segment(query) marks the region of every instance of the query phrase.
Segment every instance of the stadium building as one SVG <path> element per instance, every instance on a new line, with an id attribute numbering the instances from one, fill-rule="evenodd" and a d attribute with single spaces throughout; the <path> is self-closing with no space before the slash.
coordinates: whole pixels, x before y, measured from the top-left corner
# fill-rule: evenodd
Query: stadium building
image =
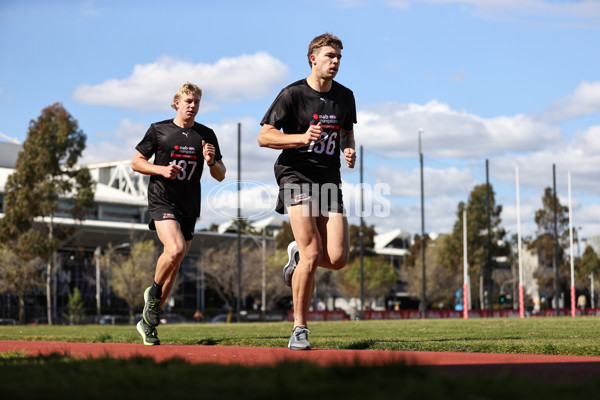
<path id="1" fill-rule="evenodd" d="M 95 317 L 99 308 L 103 314 L 127 314 L 127 305 L 112 294 L 105 277 L 100 277 L 100 307 L 98 307 L 96 281 L 97 269 L 94 254 L 106 252 L 109 247 L 116 251 L 128 253 L 131 242 L 153 239 L 159 249 L 161 245 L 154 232 L 149 230 L 146 191 L 149 177 L 134 172 L 130 166 L 131 160 L 120 160 L 86 165 L 96 183 L 94 206 L 86 219 L 80 222 L 72 218 L 65 212 L 55 214 L 54 223 L 76 228 L 72 236 L 61 242 L 54 268 L 53 287 L 53 320 L 57 322 L 66 310 L 69 295 L 77 287 L 81 292 L 86 308 L 86 315 Z M 237 234 L 230 229 L 226 232 L 196 231 L 188 254 L 181 267 L 180 284 L 173 289 L 173 296 L 169 299 L 167 308 L 183 313 L 186 319 L 191 319 L 196 309 L 204 311 L 212 303 L 219 303 L 214 294 L 204 288 L 203 281 L 189 277 L 197 275 L 197 262 L 203 249 L 216 247 L 237 241 Z M 18 154 L 22 148 L 21 144 L 0 141 L 0 218 L 4 217 L 4 196 L 7 177 L 14 172 Z M 26 298 L 26 322 L 44 322 L 46 318 L 45 288 L 40 288 L 38 294 Z M 14 318 L 18 311 L 16 299 L 6 292 L 0 295 L 0 318 Z M 281 226 L 281 221 L 267 219 L 254 224 L 270 234 L 264 238 L 272 248 L 274 242 L 273 235 Z M 256 237 L 244 234 L 241 238 L 246 241 Z M 42 217 L 33 222 L 40 225 L 46 222 Z"/>

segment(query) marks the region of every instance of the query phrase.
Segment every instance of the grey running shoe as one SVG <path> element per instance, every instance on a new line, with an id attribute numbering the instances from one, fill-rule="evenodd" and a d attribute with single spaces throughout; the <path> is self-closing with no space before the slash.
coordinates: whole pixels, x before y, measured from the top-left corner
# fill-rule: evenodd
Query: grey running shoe
<path id="1" fill-rule="evenodd" d="M 291 287 L 292 283 L 292 276 L 297 265 L 299 261 L 299 254 L 297 244 L 295 240 L 288 245 L 287 251 L 289 259 L 288 263 L 283 267 L 283 277 L 284 281 L 287 286 Z"/>
<path id="2" fill-rule="evenodd" d="M 288 346 L 289 349 L 294 350 L 310 350 L 311 348 L 310 342 L 308 340 L 308 334 L 311 332 L 305 327 L 294 327 Z"/>
<path id="3" fill-rule="evenodd" d="M 147 324 L 143 319 L 138 322 L 137 326 L 137 330 L 142 337 L 144 345 L 160 345 L 160 342 L 157 336 L 157 331 L 155 327 Z"/>
<path id="4" fill-rule="evenodd" d="M 145 303 L 143 311 L 143 319 L 148 325 L 156 327 L 160 324 L 159 311 L 159 307 L 161 299 L 152 298 L 149 294 L 150 288 L 149 286 L 144 293 L 144 301 Z"/>

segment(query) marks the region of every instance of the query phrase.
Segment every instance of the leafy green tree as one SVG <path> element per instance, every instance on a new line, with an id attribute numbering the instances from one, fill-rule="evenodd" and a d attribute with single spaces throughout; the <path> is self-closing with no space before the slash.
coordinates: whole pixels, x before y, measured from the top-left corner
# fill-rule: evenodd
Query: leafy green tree
<path id="1" fill-rule="evenodd" d="M 444 235 L 439 237 L 433 242 L 427 242 L 426 253 L 426 291 L 427 308 L 439 308 L 440 303 L 445 308 L 453 305 L 456 290 L 462 286 L 462 273 L 457 273 L 457 268 L 450 268 L 445 259 L 445 255 L 451 241 L 453 240 L 452 235 Z M 420 300 L 422 296 L 422 257 L 417 257 L 415 261 L 414 267 L 407 270 L 409 292 L 416 293 Z"/>
<path id="2" fill-rule="evenodd" d="M 367 226 L 363 220 L 363 256 L 370 256 L 374 255 L 374 249 L 375 245 L 374 240 L 375 234 L 376 234 L 374 225 Z M 349 261 L 353 260 L 360 255 L 360 225 L 350 225 L 349 228 L 350 253 L 349 257 Z"/>
<path id="3" fill-rule="evenodd" d="M 113 254 L 111 258 L 111 270 L 110 285 L 115 295 L 123 300 L 128 304 L 129 310 L 129 317 L 130 323 L 134 323 L 134 307 L 143 305 L 143 298 L 142 294 L 148 285 L 153 279 L 158 253 L 153 240 L 137 241 L 132 245 L 130 254 L 126 255 L 118 253 Z"/>
<path id="4" fill-rule="evenodd" d="M 578 267 L 575 276 L 576 283 L 578 287 L 583 288 L 587 288 L 590 283 L 590 274 L 594 273 L 595 281 L 596 283 L 600 277 L 600 259 L 595 251 L 592 246 L 587 245 L 585 249 L 583 254 L 577 266 Z"/>
<path id="5" fill-rule="evenodd" d="M 291 226 L 288 222 L 284 221 L 280 230 L 278 234 L 275 238 L 276 249 L 282 249 L 286 250 L 290 242 L 294 241 L 294 238 Z"/>
<path id="6" fill-rule="evenodd" d="M 85 318 L 85 311 L 83 299 L 80 290 L 76 287 L 73 292 L 73 293 L 68 295 L 68 308 L 67 312 L 63 314 L 63 317 L 70 322 L 71 325 L 76 324 L 82 323 Z"/>
<path id="7" fill-rule="evenodd" d="M 32 290 L 43 286 L 42 277 L 41 273 L 44 266 L 43 261 L 37 257 L 25 259 L 13 251 L 7 245 L 0 245 L 0 293 L 11 293 L 17 297 L 19 306 L 19 320 L 22 325 L 25 321 L 25 296 Z"/>
<path id="8" fill-rule="evenodd" d="M 556 198 L 557 231 L 558 235 L 557 242 L 558 242 L 556 259 L 554 255 L 555 244 L 554 215 L 554 198 L 553 191 L 550 187 L 546 187 L 542 199 L 542 208 L 536 211 L 535 217 L 535 221 L 537 225 L 536 238 L 530 243 L 529 248 L 536 250 L 540 261 L 540 266 L 537 275 L 541 295 L 549 298 L 554 296 L 554 286 L 557 268 L 559 279 L 557 283 L 559 291 L 563 291 L 569 286 L 570 274 L 565 262 L 565 249 L 569 247 L 569 228 L 568 207 L 560 204 L 560 200 Z"/>
<path id="9" fill-rule="evenodd" d="M 409 254 L 404 261 L 402 265 L 402 269 L 407 269 L 415 267 L 417 259 L 421 257 L 421 248 L 422 240 L 420 235 L 415 234 L 413 239 L 413 243 L 409 249 Z M 428 234 L 425 234 L 425 239 L 426 243 L 430 241 L 430 238 Z"/>
<path id="10" fill-rule="evenodd" d="M 57 213 L 69 213 L 75 218 L 81 220 L 93 205 L 94 185 L 88 168 L 78 168 L 76 164 L 85 147 L 86 136 L 78 127 L 78 122 L 58 103 L 57 103 L 44 109 L 38 119 L 30 122 L 27 137 L 18 156 L 15 172 L 8 177 L 5 187 L 5 216 L 0 223 L 0 236 L 3 242 L 10 243 L 15 252 L 26 255 L 36 255 L 45 260 L 47 265 L 46 278 L 46 293 L 48 321 L 52 325 L 53 317 L 51 294 L 51 282 L 53 271 L 52 255 L 57 249 L 59 240 L 69 234 L 68 230 L 55 225 L 54 218 Z M 36 217 L 44 217 L 45 229 L 40 230 L 32 223 Z"/>
<path id="11" fill-rule="evenodd" d="M 363 258 L 363 282 L 365 305 L 369 304 L 374 300 L 379 297 L 388 295 L 397 280 L 397 275 L 395 270 L 391 264 L 379 258 L 372 256 L 368 256 Z M 356 259 L 341 271 L 341 288 L 346 296 L 360 298 L 360 260 Z"/>
<path id="12" fill-rule="evenodd" d="M 509 251 L 508 246 L 502 245 L 502 240 L 506 234 L 505 230 L 500 226 L 502 206 L 495 203 L 495 194 L 490 184 L 490 220 L 491 236 L 488 243 L 488 225 L 486 200 L 487 196 L 487 184 L 481 184 L 475 186 L 471 192 L 467 204 L 461 201 L 458 205 L 456 214 L 457 218 L 451 234 L 448 238 L 444 240 L 441 249 L 441 264 L 446 267 L 451 275 L 461 277 L 458 287 L 454 282 L 453 292 L 462 285 L 463 255 L 463 211 L 466 210 L 467 218 L 467 257 L 471 287 L 474 294 L 479 291 L 481 276 L 485 279 L 488 260 L 488 244 L 489 242 L 492 261 L 491 270 L 495 267 L 494 261 L 496 257 L 507 255 Z M 426 267 L 429 268 L 429 263 L 426 258 Z"/>

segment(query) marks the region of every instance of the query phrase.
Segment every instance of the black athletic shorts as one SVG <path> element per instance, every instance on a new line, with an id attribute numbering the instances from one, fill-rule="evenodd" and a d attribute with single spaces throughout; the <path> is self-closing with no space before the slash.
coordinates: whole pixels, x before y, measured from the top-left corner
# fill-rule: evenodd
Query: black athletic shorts
<path id="1" fill-rule="evenodd" d="M 179 223 L 180 229 L 186 241 L 189 241 L 193 239 L 196 221 L 196 218 L 183 217 L 174 213 L 170 210 L 165 209 L 161 210 L 160 209 L 149 212 L 151 220 L 148 225 L 150 230 L 156 231 L 155 221 L 171 220 L 175 220 Z"/>
<path id="2" fill-rule="evenodd" d="M 304 183 L 300 184 L 292 183 L 281 183 L 276 208 L 277 213 L 284 214 L 287 206 L 311 203 L 313 206 L 314 216 L 318 210 L 325 215 L 330 212 L 335 213 L 344 213 L 342 193 L 340 184 L 330 183 L 323 184 L 315 183 Z"/>

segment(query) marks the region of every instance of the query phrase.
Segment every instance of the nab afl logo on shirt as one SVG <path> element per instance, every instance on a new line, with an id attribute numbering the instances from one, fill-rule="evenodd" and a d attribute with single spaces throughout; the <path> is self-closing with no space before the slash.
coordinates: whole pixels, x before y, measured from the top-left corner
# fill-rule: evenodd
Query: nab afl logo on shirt
<path id="1" fill-rule="evenodd" d="M 294 197 L 294 203 L 299 203 L 310 199 L 311 197 L 309 193 L 302 193 L 298 194 L 295 194 Z"/>

